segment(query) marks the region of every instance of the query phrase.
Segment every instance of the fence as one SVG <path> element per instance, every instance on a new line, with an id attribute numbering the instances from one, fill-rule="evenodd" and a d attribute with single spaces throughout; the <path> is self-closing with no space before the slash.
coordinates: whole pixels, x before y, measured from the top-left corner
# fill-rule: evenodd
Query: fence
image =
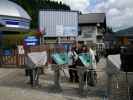
<path id="1" fill-rule="evenodd" d="M 16 49 L 12 49 L 11 51 L 13 52 L 9 55 L 5 55 L 3 54 L 3 50 L 0 50 L 1 54 L 0 55 L 0 65 L 2 66 L 5 65 L 3 66 L 8 65 L 13 65 L 17 67 L 18 66 L 24 66 L 25 64 L 25 58 L 27 53 L 30 52 L 36 52 L 43 51 L 47 51 L 48 57 L 48 63 L 51 63 L 52 62 L 51 58 L 51 54 L 55 52 L 58 52 L 66 50 L 65 49 L 62 45 L 56 44 L 55 45 L 51 47 L 50 45 L 41 45 L 28 48 L 25 49 L 25 54 L 22 55 L 18 54 L 18 50 Z M 102 50 L 103 52 L 103 46 L 101 47 L 102 46 L 98 46 L 99 49 L 97 49 L 99 53 L 98 52 L 99 56 Z"/>
<path id="2" fill-rule="evenodd" d="M 115 74 L 114 74 L 109 77 L 109 84 L 108 82 L 109 86 L 109 96 L 110 100 L 132 100 L 133 96 L 131 91 L 132 87 L 129 86 L 132 86 L 133 81 L 132 80 L 133 73 L 119 72 Z"/>
<path id="3" fill-rule="evenodd" d="M 10 53 L 6 54 L 5 55 L 4 50 L 0 49 L 0 66 L 2 67 L 6 67 L 4 66 L 9 67 L 20 67 L 20 68 L 24 66 L 25 64 L 25 62 L 26 54 L 30 52 L 37 52 L 41 51 L 39 52 L 43 51 L 47 51 L 48 57 L 48 63 L 51 63 L 51 54 L 58 50 L 59 51 L 63 50 L 64 48 L 60 46 L 56 45 L 52 48 L 50 46 L 46 45 L 38 45 L 40 46 L 36 46 L 28 48 L 25 49 L 25 54 L 20 54 L 22 55 L 18 54 L 18 50 L 16 49 L 12 49 L 11 48 Z"/>
<path id="4" fill-rule="evenodd" d="M 23 66 L 25 63 L 25 55 L 23 54 L 24 55 L 19 55 L 16 49 L 12 49 L 11 52 L 11 54 L 7 55 L 6 55 L 2 52 L 4 52 L 4 50 L 0 50 L 1 54 L 0 55 L 0 64 L 2 66 L 0 67 L 9 65 L 14 66 Z"/>

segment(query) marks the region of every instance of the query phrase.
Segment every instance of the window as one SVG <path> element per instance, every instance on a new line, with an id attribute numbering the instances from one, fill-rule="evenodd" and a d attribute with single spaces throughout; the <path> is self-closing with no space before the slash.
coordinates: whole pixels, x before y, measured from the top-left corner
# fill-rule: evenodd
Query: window
<path id="1" fill-rule="evenodd" d="M 91 26 L 87 27 L 82 27 L 82 36 L 85 37 L 91 38 L 96 31 L 96 28 Z"/>

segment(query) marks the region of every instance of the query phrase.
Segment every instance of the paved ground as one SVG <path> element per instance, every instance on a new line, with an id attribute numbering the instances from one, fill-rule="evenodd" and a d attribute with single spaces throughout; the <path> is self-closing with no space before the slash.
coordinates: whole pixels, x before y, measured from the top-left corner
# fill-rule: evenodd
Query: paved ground
<path id="1" fill-rule="evenodd" d="M 67 80 L 62 80 L 62 90 L 64 90 L 60 93 L 55 93 L 51 87 L 53 84 L 53 73 L 52 71 L 48 69 L 45 74 L 41 76 L 40 81 L 41 86 L 36 88 L 32 88 L 28 83 L 27 85 L 28 79 L 29 78 L 25 77 L 24 69 L 0 69 L 0 100 L 54 100 L 52 99 L 57 100 L 107 100 L 105 99 L 106 89 L 106 75 L 104 71 L 105 65 L 105 61 L 103 60 L 100 61 L 102 62 L 98 64 L 98 68 L 99 70 L 103 70 L 102 72 L 98 72 L 98 85 L 95 87 L 94 88 L 90 87 L 89 90 L 91 90 L 87 93 L 90 94 L 86 97 L 80 97 L 78 93 L 78 84 L 72 84 L 66 81 Z"/>

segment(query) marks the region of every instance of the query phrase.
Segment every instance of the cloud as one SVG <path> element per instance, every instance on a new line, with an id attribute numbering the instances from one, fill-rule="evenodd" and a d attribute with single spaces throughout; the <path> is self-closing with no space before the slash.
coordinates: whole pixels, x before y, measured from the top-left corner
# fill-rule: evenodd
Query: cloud
<path id="1" fill-rule="evenodd" d="M 106 1 L 104 0 L 99 3 L 95 5 L 95 8 L 91 11 L 96 12 L 106 12 L 107 20 L 107 22 L 108 26 L 112 27 L 115 31 L 126 28 L 133 26 L 133 5 L 132 7 L 133 3 L 133 0 L 106 0 Z"/>
<path id="2" fill-rule="evenodd" d="M 105 12 L 106 14 L 107 21 L 107 25 L 111 27 L 115 30 L 117 30 L 130 27 L 133 26 L 133 0 L 52 0 L 55 1 L 61 1 L 66 4 L 70 6 L 72 10 L 78 10 L 84 12 L 82 13 L 97 12 L 103 12 L 101 13 Z"/>
<path id="3" fill-rule="evenodd" d="M 108 15 L 112 16 L 116 16 L 121 14 L 120 10 L 117 9 L 117 8 L 113 8 L 108 10 Z"/>
<path id="4" fill-rule="evenodd" d="M 88 12 L 87 8 L 91 5 L 90 4 L 89 0 L 50 0 L 53 1 L 59 1 L 60 3 L 60 1 L 70 6 L 72 10 L 76 10 L 84 12 Z"/>

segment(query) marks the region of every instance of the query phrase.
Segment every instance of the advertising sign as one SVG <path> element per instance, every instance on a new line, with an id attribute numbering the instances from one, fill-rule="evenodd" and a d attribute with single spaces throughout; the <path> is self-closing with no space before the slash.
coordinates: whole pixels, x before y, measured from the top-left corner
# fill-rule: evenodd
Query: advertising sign
<path id="1" fill-rule="evenodd" d="M 78 32 L 77 27 L 72 26 L 68 26 L 58 25 L 56 27 L 56 35 L 59 36 L 75 36 Z"/>
<path id="2" fill-rule="evenodd" d="M 64 36 L 75 36 L 78 32 L 77 27 L 71 26 L 64 26 Z"/>
<path id="3" fill-rule="evenodd" d="M 4 22 L 6 27 L 13 27 L 20 28 L 29 29 L 29 24 L 30 22 L 26 20 L 22 20 L 18 19 L 20 20 L 13 19 L 9 19 L 5 18 L 7 19 L 3 19 L 3 23 Z"/>
<path id="4" fill-rule="evenodd" d="M 63 36 L 63 30 L 64 32 L 63 25 L 57 25 L 56 28 L 56 35 L 59 36 Z"/>
<path id="5" fill-rule="evenodd" d="M 25 37 L 24 41 L 26 46 L 35 46 L 39 44 L 39 39 L 35 36 L 29 36 Z"/>
<path id="6" fill-rule="evenodd" d="M 6 56 L 11 56 L 12 54 L 12 53 L 11 49 L 7 49 L 3 50 L 3 55 Z"/>

